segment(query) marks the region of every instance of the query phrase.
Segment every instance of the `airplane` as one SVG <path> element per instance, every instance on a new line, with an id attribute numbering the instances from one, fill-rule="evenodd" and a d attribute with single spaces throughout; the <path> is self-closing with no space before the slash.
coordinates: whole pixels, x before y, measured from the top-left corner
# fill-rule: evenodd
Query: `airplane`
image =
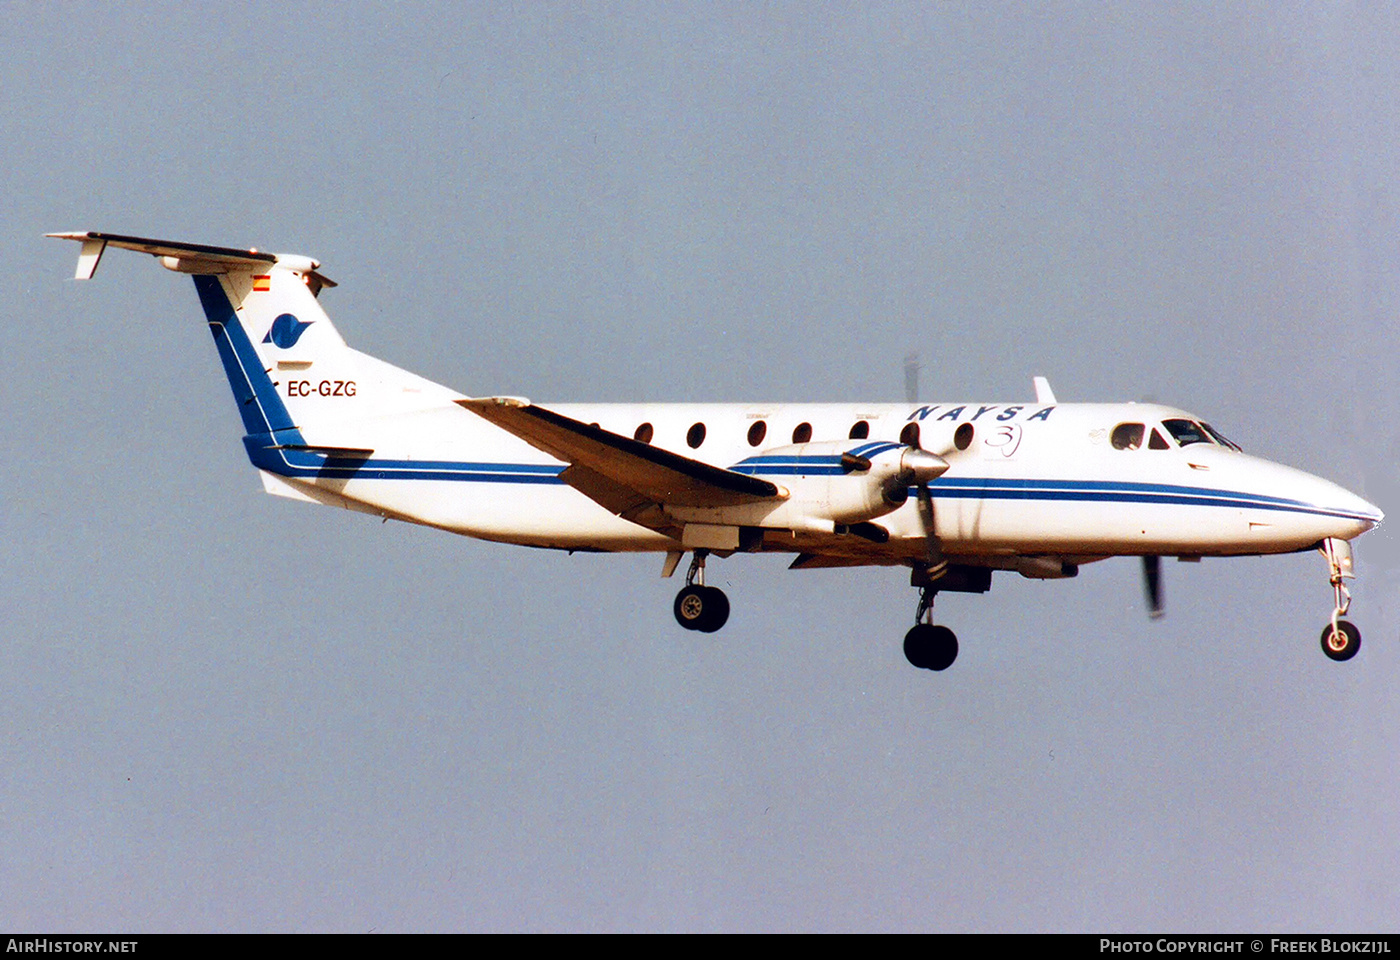
<path id="1" fill-rule="evenodd" d="M 1036 579 L 1073 578 L 1084 564 L 1119 556 L 1140 557 L 1148 612 L 1162 614 L 1161 558 L 1252 556 L 1319 550 L 1326 560 L 1335 608 L 1321 635 L 1322 651 L 1335 662 L 1349 660 L 1360 650 L 1360 632 L 1346 619 L 1355 564 L 1350 541 L 1381 522 L 1381 510 L 1333 482 L 1246 453 L 1198 416 L 1156 403 L 1059 403 L 1046 378 L 1033 377 L 1035 401 L 917 404 L 899 403 L 582 404 L 538 405 L 522 397 L 465 395 L 348 347 L 318 302 L 321 292 L 335 286 L 312 257 L 92 232 L 47 234 L 81 243 L 75 279 L 91 279 L 107 247 L 150 254 L 166 268 L 192 277 L 242 419 L 245 449 L 268 494 L 410 522 L 491 541 L 570 551 L 663 553 L 662 577 L 672 577 L 687 552 L 692 559 L 672 609 L 681 627 L 710 634 L 725 625 L 731 608 L 724 592 L 704 582 L 707 559 L 741 553 L 791 553 L 793 570 L 876 565 L 907 569 L 920 598 L 902 650 L 914 667 L 944 671 L 959 654 L 955 633 L 932 622 L 938 592 L 984 593 L 996 572 Z"/>

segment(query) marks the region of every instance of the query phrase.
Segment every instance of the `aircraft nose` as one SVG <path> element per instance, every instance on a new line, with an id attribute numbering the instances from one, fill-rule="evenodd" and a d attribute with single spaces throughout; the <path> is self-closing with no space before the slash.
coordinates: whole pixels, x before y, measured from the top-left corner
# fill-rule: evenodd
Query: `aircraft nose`
<path id="1" fill-rule="evenodd" d="M 1318 479 L 1319 488 L 1313 500 L 1317 507 L 1334 521 L 1338 531 L 1328 535 L 1349 540 L 1366 532 L 1379 524 L 1383 518 L 1383 513 L 1378 507 L 1340 485 Z"/>
<path id="2" fill-rule="evenodd" d="M 1269 504 L 1264 510 L 1273 517 L 1262 515 L 1251 521 L 1251 529 L 1275 537 L 1280 543 L 1285 541 L 1310 543 L 1327 538 L 1351 540 L 1378 525 L 1384 516 L 1378 507 L 1338 484 L 1298 469 L 1267 461 L 1251 460 L 1249 466 L 1250 474 L 1258 484 L 1252 488 L 1262 495 L 1261 502 Z"/>

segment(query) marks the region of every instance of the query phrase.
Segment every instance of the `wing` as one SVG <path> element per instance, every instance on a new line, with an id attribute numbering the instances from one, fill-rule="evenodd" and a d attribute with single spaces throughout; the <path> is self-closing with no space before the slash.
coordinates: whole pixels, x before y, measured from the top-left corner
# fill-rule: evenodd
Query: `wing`
<path id="1" fill-rule="evenodd" d="M 710 465 L 571 418 L 519 398 L 497 397 L 456 400 L 458 404 L 568 465 L 559 478 L 614 513 L 654 529 L 667 531 L 680 525 L 659 509 L 666 504 L 691 507 L 720 507 L 787 498 L 787 491 L 768 481 Z"/>

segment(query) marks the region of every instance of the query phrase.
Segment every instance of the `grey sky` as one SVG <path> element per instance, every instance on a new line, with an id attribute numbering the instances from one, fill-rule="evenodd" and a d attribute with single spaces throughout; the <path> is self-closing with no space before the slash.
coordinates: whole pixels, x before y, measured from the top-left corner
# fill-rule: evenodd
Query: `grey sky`
<path id="1" fill-rule="evenodd" d="M 1386 4 L 723 5 L 165 5 L 0 3 L 0 151 L 8 347 L 0 356 L 4 451 L 0 671 L 0 923 L 29 930 L 1393 930 L 1400 914 L 1399 651 L 1400 542 L 1388 526 L 1359 540 L 1361 656 L 1335 666 L 1317 648 L 1332 597 L 1317 555 L 1165 565 L 1168 618 L 1147 623 L 1135 563 L 1111 560 L 1058 584 L 999 576 L 986 597 L 942 596 L 939 612 L 964 643 L 956 667 L 937 677 L 908 667 L 898 649 L 917 597 L 897 571 L 787 572 L 780 557 L 737 557 L 711 565 L 735 612 L 713 638 L 680 631 L 657 557 L 572 557 L 482 543 L 265 497 L 239 443 L 239 423 L 189 280 L 114 252 L 90 285 L 70 281 L 74 251 L 41 233 L 90 229 L 309 253 L 341 284 L 322 301 L 353 345 L 463 390 L 555 400 L 900 399 L 904 353 L 919 350 L 925 399 L 1028 399 L 1032 374 L 1048 374 L 1061 400 L 1159 399 L 1198 411 L 1250 450 L 1339 481 L 1397 514 L 1394 354 L 1400 297 L 1399 31 Z"/>

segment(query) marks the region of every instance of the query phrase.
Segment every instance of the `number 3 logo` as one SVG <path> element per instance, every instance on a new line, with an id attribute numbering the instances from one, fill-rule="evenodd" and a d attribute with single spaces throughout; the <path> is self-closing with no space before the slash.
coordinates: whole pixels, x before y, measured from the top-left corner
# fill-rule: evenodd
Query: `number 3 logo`
<path id="1" fill-rule="evenodd" d="M 999 452 L 1004 457 L 1008 458 L 1014 455 L 1019 445 L 1022 435 L 1022 430 L 1020 424 L 1003 424 L 995 427 L 991 435 L 984 440 L 986 447 Z"/>

